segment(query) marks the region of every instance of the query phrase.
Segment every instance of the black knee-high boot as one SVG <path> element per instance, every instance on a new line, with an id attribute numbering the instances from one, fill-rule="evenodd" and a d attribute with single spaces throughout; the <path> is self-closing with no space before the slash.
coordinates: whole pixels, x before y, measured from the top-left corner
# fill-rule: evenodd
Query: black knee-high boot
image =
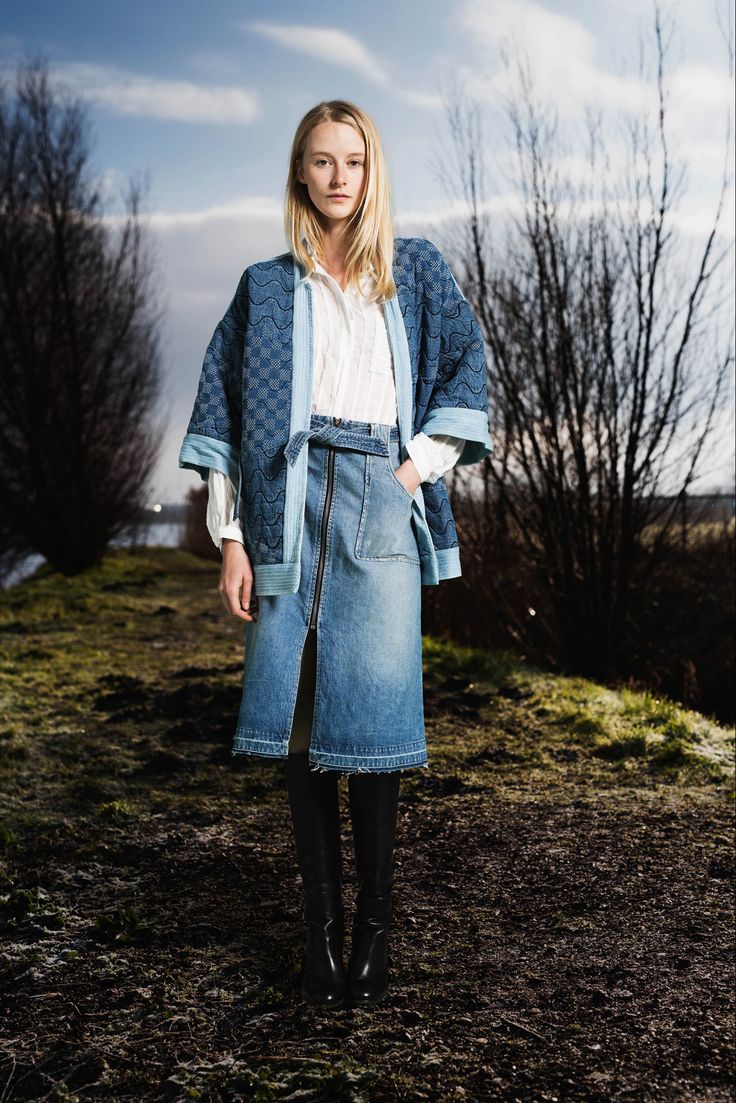
<path id="1" fill-rule="evenodd" d="M 338 781 L 337 771 L 317 772 L 309 769 L 308 753 L 288 753 L 285 770 L 298 861 L 304 892 L 304 917 L 307 927 L 306 957 L 302 982 L 302 993 L 309 1002 L 335 1007 L 344 1003 L 346 976 L 343 959 L 344 924 Z"/>
<path id="2" fill-rule="evenodd" d="M 348 775 L 349 800 L 359 888 L 356 900 L 356 911 L 352 927 L 352 946 L 347 972 L 347 994 L 353 1004 L 375 1004 L 386 996 L 388 989 L 388 935 L 392 911 L 393 866 L 400 779 L 400 771 L 385 773 L 352 773 Z"/>

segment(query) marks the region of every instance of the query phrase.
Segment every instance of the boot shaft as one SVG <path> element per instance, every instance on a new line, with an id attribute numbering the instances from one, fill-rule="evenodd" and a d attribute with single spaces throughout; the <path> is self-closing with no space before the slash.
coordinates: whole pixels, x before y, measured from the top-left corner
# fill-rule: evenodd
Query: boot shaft
<path id="1" fill-rule="evenodd" d="M 335 914 L 341 903 L 342 863 L 338 779 L 336 772 L 324 773 L 310 770 L 307 753 L 290 753 L 286 761 L 285 772 L 297 860 L 307 903 L 324 901 L 326 906 L 330 903 L 330 914 Z"/>
<path id="2" fill-rule="evenodd" d="M 391 898 L 394 876 L 394 858 L 400 779 L 400 772 L 350 774 L 348 780 L 349 800 L 358 885 L 356 902 L 359 914 L 389 919 L 391 911 Z"/>

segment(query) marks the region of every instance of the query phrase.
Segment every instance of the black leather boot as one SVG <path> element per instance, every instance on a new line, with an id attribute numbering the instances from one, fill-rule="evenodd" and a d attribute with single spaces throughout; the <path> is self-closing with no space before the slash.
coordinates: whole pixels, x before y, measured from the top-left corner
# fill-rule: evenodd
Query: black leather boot
<path id="1" fill-rule="evenodd" d="M 400 779 L 400 771 L 384 773 L 352 773 L 348 775 L 349 800 L 359 888 L 356 899 L 356 911 L 352 927 L 352 945 L 347 971 L 347 994 L 352 1004 L 361 1005 L 378 1003 L 385 998 L 388 990 L 388 935 L 392 911 L 393 864 Z"/>
<path id="2" fill-rule="evenodd" d="M 308 753 L 288 753 L 285 770 L 298 862 L 304 891 L 304 918 L 307 928 L 306 956 L 302 982 L 302 994 L 308 1002 L 330 1007 L 341 1007 L 345 998 L 346 975 L 343 960 L 344 926 L 340 832 L 338 777 L 337 771 L 321 772 L 309 770 Z"/>

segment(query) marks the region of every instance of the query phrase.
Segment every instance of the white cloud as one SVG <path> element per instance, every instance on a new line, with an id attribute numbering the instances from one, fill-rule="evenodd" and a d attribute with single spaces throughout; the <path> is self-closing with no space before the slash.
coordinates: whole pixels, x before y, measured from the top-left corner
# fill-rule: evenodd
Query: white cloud
<path id="1" fill-rule="evenodd" d="M 701 64 L 689 63 L 678 67 L 670 77 L 667 104 L 667 124 L 673 145 L 679 157 L 687 160 L 696 175 L 717 180 L 724 167 L 727 112 L 733 102 L 733 82 L 725 71 Z"/>
<path id="2" fill-rule="evenodd" d="M 289 49 L 351 70 L 384 87 L 389 84 L 389 74 L 381 64 L 355 36 L 334 27 L 322 27 L 294 24 L 278 24 L 260 21 L 243 24 L 243 29 L 253 31 Z"/>
<path id="3" fill-rule="evenodd" d="M 614 72 L 605 67 L 610 52 L 605 42 L 601 42 L 582 22 L 570 16 L 554 12 L 534 0 L 461 0 L 457 10 L 457 26 L 464 32 L 474 53 L 472 64 L 462 67 L 468 88 L 481 98 L 493 102 L 518 88 L 513 63 L 509 70 L 501 63 L 503 54 L 525 60 L 537 99 L 554 107 L 561 115 L 577 116 L 581 107 L 589 104 L 601 109 L 653 112 L 657 110 L 658 96 L 655 82 L 653 29 L 637 27 L 629 15 L 631 28 L 630 59 L 637 62 L 639 49 L 638 32 L 643 34 L 644 48 L 649 57 L 649 74 Z M 709 112 L 723 110 L 733 97 L 733 82 L 727 74 L 725 48 L 721 65 L 696 62 L 677 63 L 673 57 L 667 60 L 668 108 L 673 125 L 687 127 L 700 134 Z M 482 69 L 483 55 L 487 60 L 487 70 Z"/>
<path id="4" fill-rule="evenodd" d="M 271 197 L 251 196 L 236 199 L 229 202 L 185 212 L 169 212 L 161 211 L 145 216 L 147 222 L 152 229 L 164 232 L 172 232 L 225 222 L 235 224 L 241 220 L 253 219 L 258 220 L 268 219 L 281 220 L 283 216 L 283 204 Z"/>
<path id="5" fill-rule="evenodd" d="M 611 72 L 606 67 L 612 52 L 608 42 L 593 34 L 579 19 L 550 10 L 536 0 L 460 0 L 456 21 L 471 51 L 468 63 L 457 70 L 469 95 L 492 108 L 501 108 L 507 98 L 519 106 L 521 91 L 513 60 L 518 56 L 529 70 L 532 97 L 544 110 L 555 111 L 563 123 L 584 124 L 583 109 L 589 107 L 600 114 L 601 135 L 609 164 L 609 180 L 623 182 L 629 157 L 625 130 L 618 125 L 623 117 L 647 118 L 655 176 L 661 169 L 661 152 L 657 137 L 658 111 L 653 30 L 633 18 L 641 13 L 636 5 L 622 17 L 631 39 L 627 55 L 637 73 Z M 679 61 L 674 53 L 665 60 L 666 129 L 669 155 L 676 168 L 686 163 L 688 171 L 684 194 L 678 196 L 671 216 L 673 224 L 688 238 L 703 237 L 712 223 L 726 155 L 727 114 L 733 99 L 733 81 L 727 73 L 725 48 L 712 65 L 694 60 Z M 577 185 L 588 177 L 583 128 L 562 130 L 554 168 Z M 515 165 L 503 146 L 490 150 L 488 161 L 492 175 L 515 179 Z M 734 228 L 731 191 L 722 216 L 721 233 L 732 237 Z M 642 75 L 637 74 L 641 42 L 646 63 Z M 504 65 L 504 54 L 512 63 Z"/>
<path id="6" fill-rule="evenodd" d="M 102 64 L 69 62 L 54 64 L 53 75 L 72 87 L 79 94 L 104 106 L 115 113 L 192 123 L 225 124 L 243 124 L 252 122 L 261 115 L 262 110 L 258 94 L 244 87 L 200 84 L 189 81 L 157 78 Z"/>
<path id="7" fill-rule="evenodd" d="M 505 50 L 513 57 L 518 53 L 528 64 L 536 93 L 564 113 L 575 113 L 585 99 L 600 106 L 632 108 L 653 100 L 653 87 L 635 76 L 620 76 L 606 71 L 597 62 L 598 43 L 594 35 L 578 21 L 566 15 L 551 11 L 533 0 L 496 0 L 491 4 L 478 0 L 463 0 L 457 11 L 458 26 L 463 30 L 476 49 L 495 56 Z M 475 93 L 492 100 L 513 91 L 516 81 L 515 72 L 499 67 L 485 78 L 474 65 L 464 70 L 469 86 L 473 84 Z"/>
<path id="8" fill-rule="evenodd" d="M 255 21 L 241 24 L 243 30 L 255 32 L 292 51 L 350 70 L 405 102 L 421 108 L 440 110 L 442 106 L 441 97 L 433 93 L 403 88 L 392 72 L 354 35 L 335 27 L 294 24 L 279 24 L 262 21 Z"/>
<path id="9" fill-rule="evenodd" d="M 442 96 L 438 94 L 420 92 L 411 90 L 404 90 L 401 97 L 408 103 L 418 107 L 439 111 L 443 109 L 444 103 Z"/>

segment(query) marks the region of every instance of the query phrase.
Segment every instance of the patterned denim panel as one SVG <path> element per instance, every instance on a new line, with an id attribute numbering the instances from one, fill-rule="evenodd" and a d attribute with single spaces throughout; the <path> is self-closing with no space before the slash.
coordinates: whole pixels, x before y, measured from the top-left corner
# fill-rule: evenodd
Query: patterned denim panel
<path id="1" fill-rule="evenodd" d="M 432 483 L 424 483 L 422 488 L 425 506 L 425 513 L 433 544 L 436 550 L 459 546 L 457 530 L 444 478 L 443 475 Z"/>
<path id="2" fill-rule="evenodd" d="M 248 554 L 254 564 L 282 564 L 287 463 L 282 452 L 290 434 L 294 281 L 292 254 L 288 252 L 247 267 L 224 318 L 218 325 L 206 353 L 188 432 L 199 432 L 229 444 L 241 452 L 243 526 Z M 432 243 L 422 238 L 395 238 L 393 272 L 409 348 L 415 405 L 414 432 L 418 432 L 427 414 L 441 405 L 487 410 L 486 367 L 480 330 L 442 255 Z M 458 547 L 458 537 L 443 477 L 432 484 L 422 484 L 427 521 L 435 549 Z"/>
<path id="3" fill-rule="evenodd" d="M 216 327 L 205 353 L 192 412 L 186 433 L 199 433 L 224 442 L 239 451 L 241 446 L 242 404 L 242 377 L 244 338 L 247 322 L 247 270 L 241 276 L 234 296 L 224 316 Z"/>
<path id="4" fill-rule="evenodd" d="M 414 433 L 420 432 L 428 413 L 441 406 L 462 407 L 488 411 L 485 352 L 476 321 L 441 252 L 425 238 L 401 239 L 401 254 L 394 271 L 411 358 L 415 400 Z M 437 550 L 460 546 L 444 477 L 422 485 L 426 517 L 434 546 Z"/>
<path id="5" fill-rule="evenodd" d="M 427 270 L 427 259 L 435 248 L 430 242 L 420 238 L 407 239 L 406 253 L 412 262 L 411 278 L 403 297 L 399 295 L 403 313 L 412 363 L 415 403 L 414 433 L 419 432 L 426 415 L 437 372 L 438 360 L 438 346 L 441 323 L 441 302 L 439 285 L 431 270 Z"/>
<path id="6" fill-rule="evenodd" d="M 247 375 L 244 391 L 242 489 L 250 558 L 254 564 L 279 563 L 283 561 L 283 534 L 287 468 L 283 450 L 288 439 L 291 413 L 293 304 L 294 298 L 293 262 L 290 252 L 251 266 L 248 293 L 250 317 L 246 350 Z"/>
<path id="7" fill-rule="evenodd" d="M 422 384 L 431 391 L 431 397 L 423 392 L 419 404 L 424 408 L 416 413 L 423 419 L 431 412 L 441 407 L 464 408 L 481 411 L 488 417 L 487 368 L 484 344 L 480 328 L 471 308 L 440 251 L 431 242 L 415 238 L 418 248 L 418 287 L 425 301 Z"/>

